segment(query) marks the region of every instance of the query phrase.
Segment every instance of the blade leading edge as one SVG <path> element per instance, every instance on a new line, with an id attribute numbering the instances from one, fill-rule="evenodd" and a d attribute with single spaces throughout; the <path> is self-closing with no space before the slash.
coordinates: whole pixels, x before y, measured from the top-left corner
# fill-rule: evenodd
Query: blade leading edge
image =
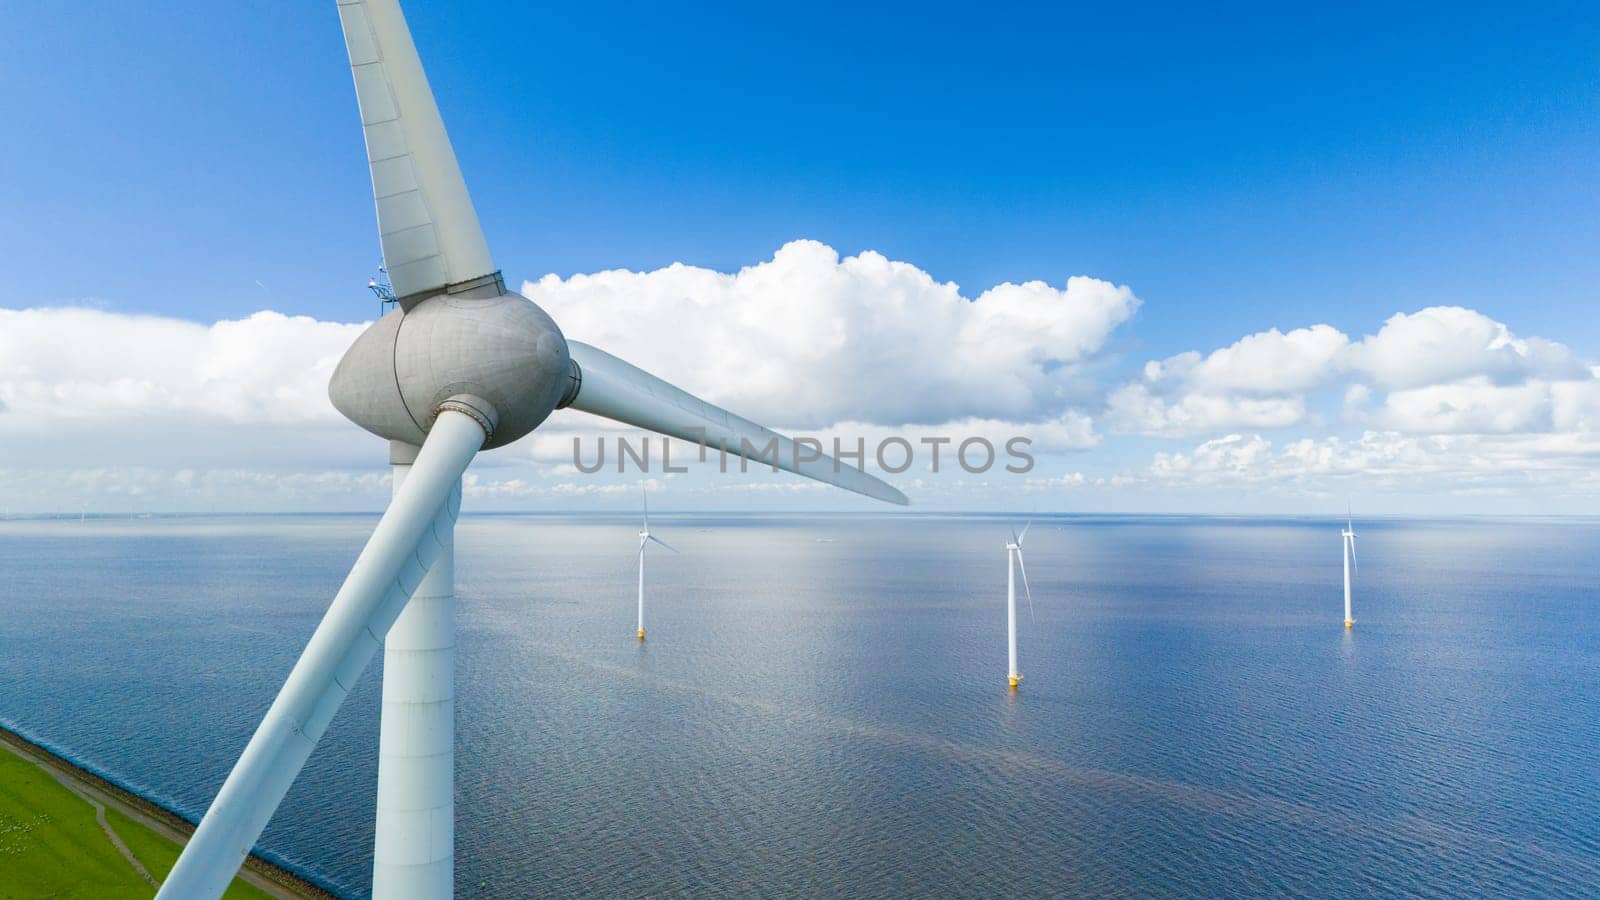
<path id="1" fill-rule="evenodd" d="M 160 889 L 157 898 L 221 897 L 359 676 L 445 544 L 438 536 L 452 528 L 459 510 L 461 476 L 486 439 L 480 424 L 465 414 L 446 411 L 435 422 L 412 467 L 274 701 Z"/>
<path id="2" fill-rule="evenodd" d="M 406 298 L 487 276 L 497 271 L 398 0 L 337 0 L 362 120 L 384 261 L 394 292 L 405 306 Z"/>
<path id="3" fill-rule="evenodd" d="M 1018 564 L 1025 590 L 1025 594 L 1028 600 L 1030 616 L 1030 622 L 1035 622 L 1033 603 L 1031 596 L 1031 592 L 1026 575 L 1025 566 L 1020 545 L 1017 551 L 1017 556 Z"/>

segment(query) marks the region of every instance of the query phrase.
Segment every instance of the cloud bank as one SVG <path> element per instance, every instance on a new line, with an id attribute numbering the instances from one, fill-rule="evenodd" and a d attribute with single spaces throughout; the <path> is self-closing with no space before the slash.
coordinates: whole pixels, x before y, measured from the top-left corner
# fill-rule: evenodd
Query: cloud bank
<path id="1" fill-rule="evenodd" d="M 1031 504 L 1053 495 L 1100 498 L 1114 509 L 1121 491 L 1253 493 L 1286 496 L 1366 488 L 1403 493 L 1591 495 L 1600 491 L 1600 367 L 1559 342 L 1520 334 L 1471 308 L 1439 306 L 1395 314 L 1358 338 L 1327 324 L 1259 331 L 1220 348 L 1188 350 L 1131 367 L 1111 351 L 1142 305 L 1129 287 L 1078 275 L 1060 283 L 1001 284 L 970 295 L 914 266 L 871 252 L 845 257 L 817 241 L 795 241 L 761 262 L 730 273 L 679 264 L 648 272 L 610 271 L 528 281 L 522 291 L 550 311 L 570 337 L 595 343 L 724 407 L 779 427 L 842 442 L 977 436 L 1001 447 L 1015 434 L 1030 437 L 1041 466 L 1016 481 L 933 477 L 921 464 L 898 480 L 930 497 L 981 505 L 1008 489 Z M 327 401 L 326 384 L 340 356 L 365 326 L 270 312 L 210 324 L 76 307 L 0 309 L 0 490 L 44 504 L 70 493 L 69 509 L 96 497 L 157 508 L 255 508 L 376 507 L 387 494 L 381 443 L 340 418 Z M 514 447 L 486 455 L 475 467 L 468 495 L 486 505 L 566 504 L 579 497 L 628 503 L 636 476 L 582 479 L 571 466 L 572 440 L 627 430 L 569 410 Z M 697 480 L 673 475 L 656 484 L 684 496 L 814 498 L 823 505 L 835 496 L 784 476 Z"/>

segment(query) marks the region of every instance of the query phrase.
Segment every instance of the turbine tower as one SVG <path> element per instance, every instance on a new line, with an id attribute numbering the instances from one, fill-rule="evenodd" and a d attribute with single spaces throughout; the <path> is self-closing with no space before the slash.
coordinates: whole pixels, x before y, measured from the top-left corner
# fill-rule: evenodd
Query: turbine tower
<path id="1" fill-rule="evenodd" d="M 1028 586 L 1022 554 L 1022 543 L 1032 522 L 1026 523 L 1020 535 L 1013 530 L 1011 540 L 1006 545 L 1008 560 L 1008 586 L 1007 603 L 1008 649 L 1009 666 L 1008 671 L 1008 683 L 1011 690 L 1016 690 L 1022 677 L 1018 669 L 1017 650 L 1015 589 L 1015 573 L 1020 570 L 1026 595 L 1028 600 L 1031 618 L 1033 614 L 1031 591 Z"/>
<path id="2" fill-rule="evenodd" d="M 637 639 L 643 641 L 646 635 L 644 623 L 644 584 L 645 550 L 648 543 L 653 542 L 676 554 L 676 549 L 651 533 L 649 529 L 647 492 L 643 493 L 643 528 L 638 532 L 640 540 L 638 555 L 638 595 L 637 618 Z"/>
<path id="3" fill-rule="evenodd" d="M 1359 569 L 1356 561 L 1355 540 L 1356 535 L 1353 529 L 1353 520 L 1347 513 L 1347 528 L 1342 531 L 1344 590 L 1344 624 L 1347 629 L 1351 628 L 1355 623 L 1352 612 L 1352 568 Z"/>
<path id="4" fill-rule="evenodd" d="M 556 409 L 569 407 L 743 457 L 775 443 L 779 468 L 889 502 L 908 503 L 899 490 L 828 457 L 801 459 L 792 440 L 703 401 L 599 349 L 566 339 L 554 321 L 535 304 L 507 288 L 490 252 L 397 0 L 337 0 L 364 132 L 383 259 L 397 303 L 353 343 L 333 375 L 329 395 L 335 407 L 355 424 L 388 441 L 395 474 L 392 499 L 364 549 L 161 889 L 160 898 L 218 898 L 227 887 L 377 648 L 386 641 L 373 888 L 375 897 L 449 897 L 453 888 L 454 649 L 452 551 L 463 473 L 478 451 L 507 445 L 531 432 Z"/>

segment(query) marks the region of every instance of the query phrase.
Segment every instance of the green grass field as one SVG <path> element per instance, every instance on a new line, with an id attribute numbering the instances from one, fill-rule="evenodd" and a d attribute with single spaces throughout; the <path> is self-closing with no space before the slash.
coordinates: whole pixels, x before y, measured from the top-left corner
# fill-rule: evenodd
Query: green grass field
<path id="1" fill-rule="evenodd" d="M 0 898 L 149 898 L 155 892 L 119 853 L 99 825 L 92 805 L 70 791 L 35 764 L 0 747 Z M 157 879 L 164 878 L 180 852 L 178 845 L 108 807 L 107 820 L 137 858 Z M 231 898 L 264 898 L 268 895 L 241 881 L 236 881 L 225 896 Z"/>

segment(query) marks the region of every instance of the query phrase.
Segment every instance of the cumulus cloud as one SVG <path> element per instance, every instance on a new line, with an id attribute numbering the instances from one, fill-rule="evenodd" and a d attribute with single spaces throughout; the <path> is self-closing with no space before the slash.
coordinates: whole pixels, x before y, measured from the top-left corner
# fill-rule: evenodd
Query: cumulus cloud
<path id="1" fill-rule="evenodd" d="M 1284 333 L 1276 329 L 1245 336 L 1230 346 L 1216 350 L 1202 359 L 1195 353 L 1183 354 L 1154 365 L 1154 370 L 1147 369 L 1147 378 L 1156 381 L 1178 376 L 1197 390 L 1215 393 L 1234 392 L 1252 395 L 1279 395 L 1304 391 L 1318 386 L 1328 379 L 1332 365 L 1350 342 L 1343 333 L 1328 325 L 1320 324 Z"/>
<path id="2" fill-rule="evenodd" d="M 990 442 L 1002 455 L 1008 443 L 1017 438 L 1026 439 L 1025 447 L 1032 452 L 1051 453 L 1090 449 L 1101 441 L 1093 428 L 1093 420 L 1085 415 L 1070 411 L 1049 420 L 1023 424 L 992 419 L 967 418 L 932 426 L 916 425 L 892 428 L 871 423 L 843 422 L 817 432 L 815 436 L 829 449 L 836 438 L 844 445 L 854 446 L 859 439 L 871 448 L 890 438 L 901 438 L 919 447 L 935 447 L 947 442 L 952 445 L 944 449 L 944 458 L 949 459 L 955 451 L 954 445 L 969 439 L 980 439 Z"/>
<path id="3" fill-rule="evenodd" d="M 176 319 L 70 308 L 0 309 L 0 408 L 6 416 L 36 420 L 106 418 L 177 414 L 241 423 L 333 421 L 339 419 L 327 398 L 327 383 L 337 362 L 365 325 L 336 323 L 263 311 L 242 319 L 204 325 Z"/>
<path id="4" fill-rule="evenodd" d="M 1093 419 L 1083 408 L 1098 397 L 1093 375 L 1114 332 L 1140 304 L 1129 288 L 1090 278 L 999 285 L 970 297 L 913 265 L 868 252 L 844 258 L 824 244 L 797 240 L 767 260 L 729 274 L 681 264 L 650 272 L 611 271 L 529 282 L 523 291 L 553 314 L 571 337 L 593 342 L 714 402 L 774 426 L 871 445 L 892 434 L 920 444 L 922 437 L 982 437 L 1003 452 L 1011 437 L 1026 436 L 1036 454 L 1088 449 L 1099 443 Z M 67 307 L 0 310 L 0 469 L 92 473 L 110 464 L 128 478 L 80 475 L 69 486 L 82 493 L 182 496 L 231 484 L 242 493 L 270 486 L 275 473 L 300 472 L 281 486 L 348 494 L 334 479 L 308 480 L 310 472 L 381 465 L 382 447 L 333 411 L 325 392 L 332 369 L 366 324 L 329 322 L 265 311 L 240 319 L 204 324 L 162 317 Z M 572 459 L 572 438 L 631 432 L 614 424 L 566 411 L 516 447 L 484 455 L 479 470 L 532 467 L 543 472 L 503 473 L 473 489 L 481 499 L 601 492 L 595 484 L 559 489 L 548 474 Z M 245 471 L 265 480 L 245 485 Z M 360 493 L 382 494 L 363 482 Z"/>
<path id="5" fill-rule="evenodd" d="M 1390 392 L 1375 417 L 1383 426 L 1411 433 L 1442 434 L 1498 434 L 1552 432 L 1593 432 L 1600 428 L 1600 381 L 1593 377 L 1582 380 L 1550 381 L 1536 378 L 1516 385 L 1501 385 L 1481 376 L 1459 382 Z"/>
<path id="6" fill-rule="evenodd" d="M 1549 379 L 1586 378 L 1589 373 L 1565 345 L 1538 338 L 1518 338 L 1507 326 L 1476 311 L 1460 307 L 1442 306 L 1391 316 L 1377 333 L 1349 347 L 1343 363 L 1352 371 L 1365 376 L 1375 386 L 1394 390 L 1442 384 L 1479 376 L 1495 384 L 1518 384 L 1535 377 Z"/>
<path id="7" fill-rule="evenodd" d="M 1170 398 L 1158 396 L 1148 384 L 1134 383 L 1115 389 L 1107 399 L 1107 420 L 1116 430 L 1150 436 L 1176 437 L 1213 432 L 1236 428 L 1282 428 L 1297 424 L 1307 416 L 1303 397 L 1248 397 L 1222 393 L 1188 392 Z"/>
<path id="8" fill-rule="evenodd" d="M 1415 435 L 1389 431 L 1368 431 L 1353 439 L 1331 436 L 1290 440 L 1280 445 L 1260 435 L 1233 434 L 1206 441 L 1186 451 L 1157 453 L 1146 471 L 1128 476 L 1129 482 L 1177 487 L 1240 486 L 1288 488 L 1307 493 L 1344 492 L 1357 482 L 1366 488 L 1409 493 L 1479 494 L 1558 490 L 1564 494 L 1600 495 L 1600 434 Z"/>
<path id="9" fill-rule="evenodd" d="M 1390 392 L 1375 418 L 1386 427 L 1410 433 L 1510 433 L 1553 430 L 1551 386 L 1548 382 L 1534 382 L 1507 386 L 1494 384 L 1481 376 L 1465 382 L 1434 385 Z"/>
<path id="10" fill-rule="evenodd" d="M 1342 384 L 1345 417 L 1380 429 L 1413 434 L 1502 434 L 1583 430 L 1592 427 L 1596 376 L 1569 348 L 1547 339 L 1518 337 L 1507 326 L 1475 311 L 1458 307 L 1434 307 L 1390 317 L 1378 332 L 1355 342 L 1325 323 L 1284 333 L 1276 329 L 1251 335 L 1205 356 L 1194 350 L 1145 364 L 1140 378 L 1111 391 L 1106 402 L 1106 422 L 1116 431 L 1167 437 L 1194 436 L 1240 430 L 1291 428 L 1312 422 L 1308 394 Z"/>
<path id="11" fill-rule="evenodd" d="M 841 259 L 832 248 L 811 240 L 786 244 L 772 259 L 730 274 L 679 264 L 649 272 L 609 271 L 563 279 L 553 275 L 525 284 L 522 291 L 550 312 L 569 337 L 598 345 L 711 401 L 758 420 L 794 428 L 814 428 L 845 420 L 885 425 L 935 424 L 973 417 L 1026 422 L 1057 418 L 1081 390 L 1076 382 L 1118 325 L 1129 319 L 1141 303 L 1129 288 L 1086 277 L 1070 277 L 1061 289 L 1041 282 L 999 285 L 970 298 L 912 265 L 869 252 Z"/>
<path id="12" fill-rule="evenodd" d="M 1225 480 L 1255 480 L 1261 477 L 1264 465 L 1270 461 L 1271 443 L 1258 435 L 1231 434 L 1224 437 L 1208 440 L 1187 453 L 1156 453 L 1149 470 L 1151 475 L 1159 480 L 1186 479 L 1201 483 L 1212 483 Z"/>
<path id="13" fill-rule="evenodd" d="M 1107 421 L 1115 430 L 1146 435 L 1176 437 L 1239 429 L 1282 428 L 1302 423 L 1307 415 L 1304 392 L 1328 381 L 1340 354 L 1348 347 L 1348 337 L 1326 324 L 1284 332 L 1274 329 L 1245 336 L 1233 344 L 1204 355 L 1193 350 L 1144 365 L 1141 378 L 1112 391 L 1107 399 Z"/>
<path id="14" fill-rule="evenodd" d="M 798 240 L 764 261 L 729 274 L 692 266 L 543 278 L 523 286 L 576 339 L 590 341 L 742 415 L 824 442 L 872 448 L 892 437 L 910 441 L 917 455 L 901 484 L 978 502 L 1001 493 L 1250 485 L 1318 492 L 1351 480 L 1485 495 L 1534 487 L 1580 494 L 1600 491 L 1600 369 L 1558 342 L 1522 335 L 1476 310 L 1440 306 L 1394 315 L 1358 341 L 1327 324 L 1253 333 L 1221 348 L 1176 353 L 1109 380 L 1112 340 L 1141 306 L 1130 288 L 1091 278 L 1000 285 L 969 296 L 914 266 L 869 252 L 846 258 L 820 243 Z M 0 484 L 14 502 L 124 511 L 171 508 L 370 508 L 388 495 L 382 443 L 341 419 L 326 398 L 326 383 L 343 352 L 365 326 L 269 312 L 208 324 L 79 308 L 0 309 Z M 631 496 L 637 473 L 582 478 L 572 466 L 573 440 L 645 434 L 568 410 L 516 446 L 484 455 L 468 483 L 468 496 L 486 505 Z M 661 485 L 684 496 L 780 494 L 829 503 L 826 487 L 755 473 L 736 479 L 676 475 Z M 1054 463 L 1007 481 L 1008 442 L 1021 436 L 1032 455 L 1089 454 L 1089 475 Z M 979 437 L 996 448 L 994 475 L 964 480 L 952 445 Z M 1135 461 L 1110 433 L 1188 441 Z M 691 464 L 698 448 L 676 441 L 672 461 Z M 943 439 L 940 479 L 931 477 L 931 443 Z M 1360 437 L 1323 433 L 1331 419 Z"/>
<path id="15" fill-rule="evenodd" d="M 563 279 L 553 275 L 525 285 L 523 291 L 553 314 L 570 337 L 591 341 L 714 402 L 776 426 L 821 428 L 846 421 L 886 426 L 972 421 L 1041 423 L 1057 446 L 1092 445 L 1092 422 L 1064 399 L 1079 389 L 1083 366 L 1100 354 L 1113 330 L 1133 314 L 1140 302 L 1128 288 L 1085 277 L 1070 277 L 1061 289 L 1039 282 L 998 285 L 970 299 L 916 267 L 869 252 L 844 259 L 824 244 L 799 240 L 782 247 L 773 258 L 731 274 L 680 264 L 649 272 L 609 271 Z M 339 422 L 326 396 L 327 381 L 343 352 L 365 327 L 263 311 L 242 319 L 207 324 L 81 308 L 0 309 L 0 410 L 19 418 L 45 419 L 180 415 L 240 423 Z"/>

